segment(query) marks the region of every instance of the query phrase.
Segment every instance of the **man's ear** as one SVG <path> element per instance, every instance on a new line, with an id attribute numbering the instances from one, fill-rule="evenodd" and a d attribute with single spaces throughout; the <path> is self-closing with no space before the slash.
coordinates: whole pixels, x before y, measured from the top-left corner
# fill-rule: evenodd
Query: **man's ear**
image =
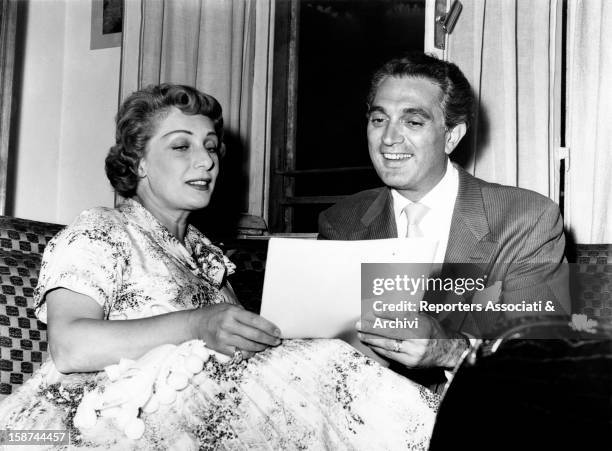
<path id="1" fill-rule="evenodd" d="M 450 155 L 465 135 L 467 131 L 467 127 L 465 123 L 459 123 L 454 127 L 446 132 L 445 139 L 446 139 L 445 146 L 445 154 Z"/>

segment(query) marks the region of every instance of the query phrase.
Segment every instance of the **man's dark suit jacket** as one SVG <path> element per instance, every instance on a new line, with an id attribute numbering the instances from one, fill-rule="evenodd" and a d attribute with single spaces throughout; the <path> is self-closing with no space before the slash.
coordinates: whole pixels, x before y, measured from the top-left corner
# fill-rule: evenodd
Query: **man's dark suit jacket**
<path id="1" fill-rule="evenodd" d="M 459 189 L 454 208 L 442 274 L 475 278 L 486 276 L 486 287 L 501 283 L 501 303 L 533 302 L 539 300 L 553 302 L 554 312 L 542 312 L 542 315 L 553 314 L 567 315 L 570 311 L 567 283 L 567 266 L 564 259 L 565 242 L 561 215 L 557 205 L 549 199 L 529 190 L 489 183 L 474 177 L 459 167 Z M 392 238 L 398 237 L 394 216 L 390 188 L 384 187 L 360 192 L 345 199 L 322 213 L 319 218 L 319 234 L 321 239 L 346 240 L 362 240 Z M 488 337 L 504 329 L 504 324 L 511 324 L 525 314 L 453 312 L 438 318 L 446 327 L 478 337 Z M 446 302 L 472 302 L 471 299 L 453 298 L 452 294 L 445 293 Z M 461 265 L 447 265 L 454 262 Z"/>

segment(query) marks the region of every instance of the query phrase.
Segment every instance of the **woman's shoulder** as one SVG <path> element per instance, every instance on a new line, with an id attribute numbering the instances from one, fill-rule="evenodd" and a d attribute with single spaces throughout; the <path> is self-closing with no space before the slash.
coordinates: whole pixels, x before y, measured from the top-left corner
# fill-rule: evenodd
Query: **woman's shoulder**
<path id="1" fill-rule="evenodd" d="M 76 218 L 73 223 L 75 225 L 82 223 L 99 223 L 103 225 L 117 224 L 121 222 L 121 212 L 115 208 L 101 206 L 88 209 L 81 212 Z"/>
<path id="2" fill-rule="evenodd" d="M 86 210 L 79 214 L 72 223 L 67 226 L 56 238 L 55 241 L 66 240 L 70 242 L 83 238 L 89 241 L 101 241 L 109 244 L 118 243 L 124 241 L 126 224 L 125 219 L 119 210 L 114 208 L 104 207 L 95 207 Z"/>

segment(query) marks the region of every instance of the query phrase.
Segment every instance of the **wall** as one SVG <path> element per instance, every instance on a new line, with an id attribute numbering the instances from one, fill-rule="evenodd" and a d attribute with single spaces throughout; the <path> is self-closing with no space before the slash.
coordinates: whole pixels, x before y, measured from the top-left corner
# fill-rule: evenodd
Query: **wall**
<path id="1" fill-rule="evenodd" d="M 98 205 L 113 206 L 114 195 L 104 173 L 104 157 L 114 141 L 114 117 L 117 107 L 119 83 L 120 47 L 90 51 L 91 2 L 75 0 L 31 0 L 27 5 L 23 48 L 24 54 L 22 89 L 19 110 L 14 183 L 14 207 L 11 215 L 24 218 L 68 224 L 82 210 Z"/>

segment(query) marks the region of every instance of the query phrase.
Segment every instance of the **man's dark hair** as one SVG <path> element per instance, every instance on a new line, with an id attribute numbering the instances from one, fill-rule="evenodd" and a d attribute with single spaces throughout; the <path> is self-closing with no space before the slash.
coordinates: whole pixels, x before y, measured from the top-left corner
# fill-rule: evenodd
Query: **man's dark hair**
<path id="1" fill-rule="evenodd" d="M 222 108 L 218 101 L 213 97 L 188 86 L 163 83 L 165 84 L 149 86 L 133 93 L 126 99 L 120 107 L 116 117 L 116 143 L 110 150 L 105 161 L 105 168 L 107 176 L 115 190 L 124 197 L 131 197 L 135 195 L 139 180 L 138 173 L 138 165 L 145 152 L 145 148 L 154 133 L 157 125 L 169 112 L 173 106 L 188 115 L 200 115 L 208 117 L 213 123 L 214 128 L 219 140 L 219 151 L 221 158 L 224 152 Z"/>
<path id="2" fill-rule="evenodd" d="M 373 75 L 367 99 L 369 110 L 374 99 L 379 86 L 388 77 L 411 77 L 428 79 L 440 87 L 442 92 L 440 103 L 445 119 L 445 126 L 450 129 L 462 122 L 469 128 L 471 124 L 474 111 L 474 98 L 469 83 L 459 68 L 453 63 L 441 60 L 433 56 L 420 52 L 411 52 L 402 57 L 393 59 L 387 62 L 378 70 Z"/>

